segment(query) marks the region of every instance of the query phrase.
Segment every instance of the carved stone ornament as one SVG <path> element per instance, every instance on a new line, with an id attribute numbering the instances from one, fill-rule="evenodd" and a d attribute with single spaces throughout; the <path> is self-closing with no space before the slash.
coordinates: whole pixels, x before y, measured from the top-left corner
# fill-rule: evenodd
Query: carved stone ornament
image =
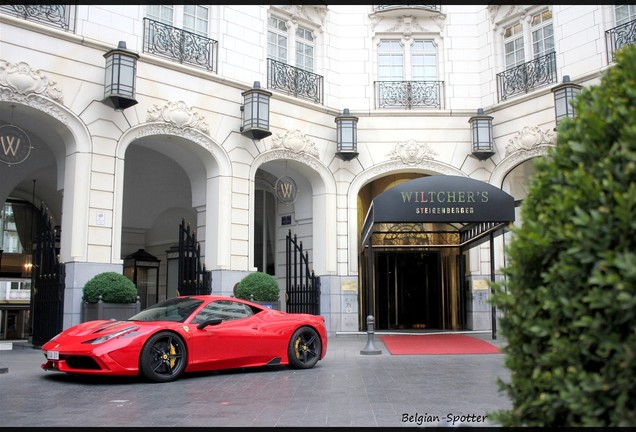
<path id="1" fill-rule="evenodd" d="M 6 87 L 14 92 L 23 96 L 28 96 L 34 94 L 44 96 L 62 104 L 63 102 L 63 94 L 58 88 L 54 87 L 56 83 L 48 80 L 41 70 L 36 70 L 30 67 L 26 62 L 12 63 L 0 60 L 0 86 Z"/>
<path id="2" fill-rule="evenodd" d="M 289 5 L 272 5 L 271 7 L 284 11 L 289 15 L 294 23 L 297 23 L 299 18 L 303 19 L 321 27 L 324 26 L 327 12 L 327 7 L 322 5 L 303 5 L 291 4 Z"/>
<path id="3" fill-rule="evenodd" d="M 414 140 L 408 140 L 408 141 L 396 144 L 391 152 L 387 155 L 390 159 L 399 160 L 404 164 L 411 165 L 421 164 L 426 159 L 433 159 L 438 155 L 425 143 L 421 143 Z"/>
<path id="4" fill-rule="evenodd" d="M 316 145 L 312 142 L 303 134 L 298 130 L 294 130 L 292 131 L 288 130 L 283 134 L 277 134 L 272 140 L 272 149 L 288 149 L 295 153 L 307 153 L 315 157 L 318 157 L 318 151 Z"/>
<path id="5" fill-rule="evenodd" d="M 556 143 L 556 136 L 553 130 L 542 130 L 538 127 L 526 127 L 512 137 L 506 147 L 505 152 L 506 156 L 519 151 L 527 151 L 539 146 L 546 145 L 554 146 Z"/>
<path id="6" fill-rule="evenodd" d="M 164 122 L 169 123 L 174 126 L 181 129 L 190 128 L 196 129 L 206 134 L 209 134 L 209 126 L 197 112 L 190 108 L 182 101 L 176 102 L 169 102 L 162 107 L 155 104 L 153 109 L 149 109 L 147 115 L 147 122 Z"/>

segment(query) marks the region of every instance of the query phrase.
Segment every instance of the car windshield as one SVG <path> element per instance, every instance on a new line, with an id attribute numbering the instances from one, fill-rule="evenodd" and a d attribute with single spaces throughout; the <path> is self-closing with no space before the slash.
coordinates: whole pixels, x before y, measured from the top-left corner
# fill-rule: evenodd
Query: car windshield
<path id="1" fill-rule="evenodd" d="M 186 320 L 192 313 L 196 309 L 200 306 L 203 301 L 202 300 L 185 297 L 178 297 L 162 301 L 147 308 L 134 315 L 127 320 L 132 321 L 167 321 L 182 322 Z"/>

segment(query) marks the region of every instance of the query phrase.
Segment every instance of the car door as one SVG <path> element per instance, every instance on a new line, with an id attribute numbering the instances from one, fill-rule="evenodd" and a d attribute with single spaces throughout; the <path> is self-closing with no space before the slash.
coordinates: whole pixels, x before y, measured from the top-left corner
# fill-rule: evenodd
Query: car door
<path id="1" fill-rule="evenodd" d="M 192 321 L 192 341 L 190 349 L 191 363 L 191 370 L 206 370 L 244 367 L 262 364 L 262 347 L 263 339 L 259 331 L 259 327 L 252 310 L 249 306 L 241 302 L 230 300 L 215 300 L 202 309 Z M 197 328 L 198 324 L 210 319 L 222 319 L 221 323 L 206 326 L 202 329 Z"/>

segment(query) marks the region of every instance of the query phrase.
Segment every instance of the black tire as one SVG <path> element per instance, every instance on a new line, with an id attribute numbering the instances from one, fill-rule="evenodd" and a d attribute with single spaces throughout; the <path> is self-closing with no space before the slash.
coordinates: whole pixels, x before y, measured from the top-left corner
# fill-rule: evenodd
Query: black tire
<path id="1" fill-rule="evenodd" d="M 140 359 L 140 369 L 144 377 L 149 380 L 155 382 L 167 382 L 172 381 L 178 378 L 184 370 L 187 362 L 187 354 L 185 344 L 182 338 L 174 333 L 170 332 L 159 332 L 148 339 L 141 352 Z"/>
<path id="2" fill-rule="evenodd" d="M 313 328 L 304 326 L 298 329 L 294 332 L 290 340 L 288 350 L 289 365 L 293 368 L 298 369 L 306 369 L 314 367 L 320 358 L 322 350 L 322 343 L 319 335 Z"/>

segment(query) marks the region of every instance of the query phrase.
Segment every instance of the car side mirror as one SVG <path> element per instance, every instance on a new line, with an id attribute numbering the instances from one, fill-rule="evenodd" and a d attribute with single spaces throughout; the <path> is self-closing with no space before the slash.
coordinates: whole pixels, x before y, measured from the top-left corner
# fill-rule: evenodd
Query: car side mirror
<path id="1" fill-rule="evenodd" d="M 215 318 L 213 319 L 209 319 L 204 321 L 197 326 L 197 329 L 201 330 L 202 329 L 203 329 L 209 325 L 217 325 L 221 323 L 222 321 L 223 320 L 219 318 Z"/>

